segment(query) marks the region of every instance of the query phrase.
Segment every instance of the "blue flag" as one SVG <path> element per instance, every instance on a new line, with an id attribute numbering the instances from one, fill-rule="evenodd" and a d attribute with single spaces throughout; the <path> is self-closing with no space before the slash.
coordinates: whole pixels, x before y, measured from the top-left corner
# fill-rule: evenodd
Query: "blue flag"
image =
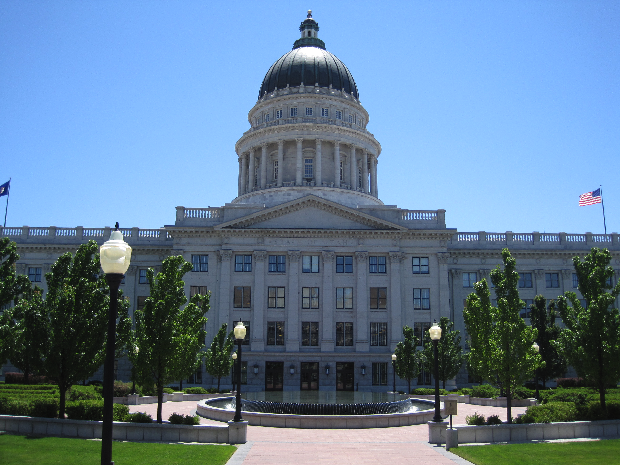
<path id="1" fill-rule="evenodd" d="M 9 193 L 10 181 L 9 181 L 5 183 L 1 185 L 0 186 L 0 197 L 8 194 Z"/>

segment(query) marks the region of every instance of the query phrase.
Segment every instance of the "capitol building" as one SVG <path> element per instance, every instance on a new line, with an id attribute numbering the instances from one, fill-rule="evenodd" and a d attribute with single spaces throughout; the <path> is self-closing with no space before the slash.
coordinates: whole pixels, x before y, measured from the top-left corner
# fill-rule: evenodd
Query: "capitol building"
<path id="1" fill-rule="evenodd" d="M 131 302 L 130 314 L 143 305 L 149 294 L 146 271 L 150 267 L 158 269 L 166 256 L 181 255 L 194 266 L 185 277 L 187 295 L 211 292 L 211 308 L 207 315 L 207 347 L 222 324 L 243 321 L 248 329 L 243 349 L 243 390 L 341 390 L 392 391 L 392 355 L 406 324 L 414 329 L 419 340 L 435 319 L 448 316 L 465 338 L 462 310 L 474 284 L 501 262 L 501 248 L 510 248 L 520 272 L 520 297 L 529 305 L 538 293 L 551 300 L 566 291 L 577 291 L 572 256 L 586 254 L 592 246 L 609 248 L 614 268 L 620 268 L 620 236 L 591 234 L 490 232 L 462 232 L 446 226 L 446 210 L 408 210 L 381 202 L 379 181 L 389 179 L 389 173 L 380 174 L 381 146 L 370 131 L 370 116 L 362 105 L 353 74 L 338 57 L 329 52 L 320 37 L 319 26 L 310 13 L 300 26 L 300 38 L 267 70 L 248 118 L 250 126 L 235 144 L 238 164 L 238 196 L 219 208 L 177 206 L 174 222 L 159 229 L 121 229 L 125 239 L 133 249 L 132 261 L 121 289 Z M 110 228 L 27 227 L 5 227 L 0 233 L 17 243 L 20 258 L 17 269 L 46 291 L 45 274 L 60 255 L 91 239 L 101 244 L 110 237 Z M 218 383 L 203 368 L 183 384 L 210 387 Z M 129 381 L 129 361 L 119 360 L 117 378 Z M 470 382 L 465 366 L 454 382 L 460 385 Z M 422 372 L 417 385 L 430 385 L 430 374 Z M 397 389 L 406 390 L 406 381 L 397 379 Z M 224 386 L 231 383 L 230 377 L 222 379 Z"/>

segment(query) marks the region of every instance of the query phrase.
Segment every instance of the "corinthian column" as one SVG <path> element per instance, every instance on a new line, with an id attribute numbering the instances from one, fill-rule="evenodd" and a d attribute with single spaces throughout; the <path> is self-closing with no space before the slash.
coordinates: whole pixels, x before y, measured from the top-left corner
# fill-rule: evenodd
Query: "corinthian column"
<path id="1" fill-rule="evenodd" d="M 266 185 L 266 180 L 267 174 L 266 176 L 267 158 L 267 144 L 265 143 L 263 144 L 262 145 L 261 160 L 260 173 L 260 185 L 261 189 L 265 189 Z"/>
<path id="2" fill-rule="evenodd" d="M 356 190 L 357 167 L 356 160 L 356 149 L 354 145 L 351 145 L 350 168 L 350 182 L 351 190 Z"/>
<path id="3" fill-rule="evenodd" d="M 303 138 L 296 138 L 297 145 L 296 166 L 296 186 L 302 186 L 302 146 Z"/>
<path id="4" fill-rule="evenodd" d="M 368 154 L 366 150 L 364 150 L 363 157 L 363 180 L 362 184 L 363 192 L 365 193 L 369 193 L 368 184 Z"/>
<path id="5" fill-rule="evenodd" d="M 316 181 L 316 185 L 320 187 L 322 184 L 322 154 L 321 139 L 316 139 L 316 173 L 315 177 Z"/>
<path id="6" fill-rule="evenodd" d="M 335 175 L 334 184 L 335 187 L 340 187 L 340 155 L 339 142 L 335 140 L 334 145 L 334 171 Z"/>
<path id="7" fill-rule="evenodd" d="M 283 171 L 284 168 L 283 163 L 283 149 L 284 141 L 282 140 L 278 140 L 278 168 L 277 187 L 282 187 Z"/>
<path id="8" fill-rule="evenodd" d="M 239 194 L 242 195 L 246 193 L 247 179 L 247 159 L 245 154 L 242 154 L 240 158 L 241 158 L 241 167 L 240 186 L 240 190 Z"/>
<path id="9" fill-rule="evenodd" d="M 249 153 L 249 163 L 248 184 L 248 192 L 252 192 L 254 189 L 254 180 L 255 164 L 254 149 L 251 149 Z"/>

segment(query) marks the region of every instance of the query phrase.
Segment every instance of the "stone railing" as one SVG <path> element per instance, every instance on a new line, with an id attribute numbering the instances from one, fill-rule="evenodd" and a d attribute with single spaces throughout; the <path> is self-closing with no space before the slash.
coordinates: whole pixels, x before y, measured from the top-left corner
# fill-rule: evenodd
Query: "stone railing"
<path id="1" fill-rule="evenodd" d="M 556 249 L 569 249 L 597 247 L 620 249 L 620 237 L 617 233 L 607 234 L 594 234 L 589 232 L 584 234 L 550 233 L 514 233 L 510 231 L 503 233 L 491 233 L 483 231 L 477 232 L 459 232 L 454 234 L 451 241 L 451 247 L 456 249 L 463 248 L 500 248 L 504 247 L 525 248 L 538 248 L 542 247 Z"/>
<path id="2" fill-rule="evenodd" d="M 19 244 L 26 243 L 35 243 L 44 238 L 46 243 L 68 244 L 83 243 L 89 240 L 94 240 L 99 243 L 102 243 L 109 239 L 112 228 L 108 227 L 98 228 L 85 228 L 81 226 L 74 228 L 65 228 L 52 226 L 48 227 L 34 227 L 25 226 L 21 227 L 0 227 L 0 237 L 7 237 Z M 158 243 L 173 240 L 164 228 L 156 229 L 141 229 L 136 227 L 134 228 L 121 228 L 124 240 L 130 244 L 141 244 Z"/>

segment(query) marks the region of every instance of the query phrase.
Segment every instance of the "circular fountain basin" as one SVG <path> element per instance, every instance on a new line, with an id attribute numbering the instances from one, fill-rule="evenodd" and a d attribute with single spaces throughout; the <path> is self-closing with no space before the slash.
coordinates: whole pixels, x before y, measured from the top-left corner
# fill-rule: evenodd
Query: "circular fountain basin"
<path id="1" fill-rule="evenodd" d="M 260 426 L 306 428 L 369 428 L 403 426 L 425 423 L 432 420 L 434 413 L 434 402 L 422 399 L 412 399 L 407 396 L 388 393 L 315 391 L 282 391 L 280 392 L 249 392 L 243 394 L 242 405 L 242 418 L 251 425 Z M 235 407 L 235 398 L 230 396 L 203 400 L 197 404 L 197 413 L 204 417 L 220 421 L 230 421 L 234 415 Z"/>

